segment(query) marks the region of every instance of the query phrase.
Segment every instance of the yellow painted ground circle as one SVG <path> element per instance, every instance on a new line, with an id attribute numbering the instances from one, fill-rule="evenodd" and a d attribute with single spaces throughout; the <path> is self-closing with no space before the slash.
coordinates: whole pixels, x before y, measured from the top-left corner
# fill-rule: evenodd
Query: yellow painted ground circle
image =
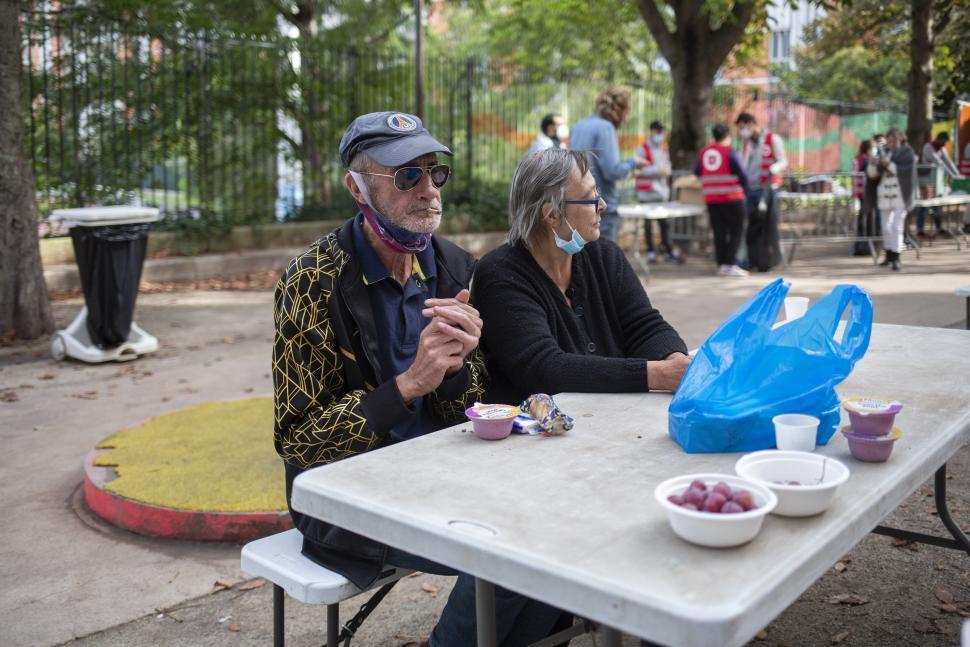
<path id="1" fill-rule="evenodd" d="M 169 508 L 209 512 L 266 512 L 286 509 L 283 465 L 273 446 L 273 404 L 271 398 L 253 398 L 248 400 L 207 403 L 152 418 L 142 426 L 123 430 L 105 439 L 96 447 L 109 449 L 96 458 L 96 466 L 114 467 L 118 476 L 104 487 L 117 495 L 140 502 Z"/>

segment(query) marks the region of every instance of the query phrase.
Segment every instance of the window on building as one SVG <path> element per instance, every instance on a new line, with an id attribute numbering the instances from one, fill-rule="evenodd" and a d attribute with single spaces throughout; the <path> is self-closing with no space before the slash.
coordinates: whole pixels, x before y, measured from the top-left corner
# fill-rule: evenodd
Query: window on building
<path id="1" fill-rule="evenodd" d="M 771 61 L 788 61 L 790 58 L 790 30 L 779 30 L 772 32 L 771 36 L 769 57 Z"/>

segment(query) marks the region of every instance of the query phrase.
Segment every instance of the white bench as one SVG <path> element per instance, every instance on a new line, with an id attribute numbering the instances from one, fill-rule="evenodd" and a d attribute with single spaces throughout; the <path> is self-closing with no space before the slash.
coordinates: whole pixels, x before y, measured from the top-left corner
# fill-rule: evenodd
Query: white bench
<path id="1" fill-rule="evenodd" d="M 955 289 L 956 295 L 961 297 L 965 297 L 966 299 L 967 314 L 966 325 L 967 330 L 970 330 L 970 285 Z"/>
<path id="2" fill-rule="evenodd" d="M 339 603 L 361 593 L 361 590 L 344 577 L 317 564 L 301 554 L 303 538 L 297 528 L 250 542 L 243 547 L 241 554 L 241 568 L 245 573 L 272 582 L 274 586 L 273 613 L 274 647 L 284 647 L 284 590 L 290 597 L 307 604 L 327 604 L 327 647 L 337 647 L 340 638 Z M 413 571 L 388 566 L 372 588 L 384 587 L 411 573 Z M 350 627 L 350 637 L 356 628 Z"/>

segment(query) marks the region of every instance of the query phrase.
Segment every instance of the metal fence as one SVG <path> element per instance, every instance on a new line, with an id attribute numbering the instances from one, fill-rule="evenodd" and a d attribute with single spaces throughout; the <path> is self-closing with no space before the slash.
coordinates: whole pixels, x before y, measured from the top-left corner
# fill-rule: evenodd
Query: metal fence
<path id="1" fill-rule="evenodd" d="M 140 204 L 158 206 L 168 218 L 212 219 L 231 224 L 293 218 L 334 216 L 351 208 L 337 154 L 340 136 L 355 115 L 378 110 L 411 110 L 414 105 L 413 61 L 405 54 L 335 50 L 315 41 L 207 32 L 157 33 L 144 24 L 104 21 L 81 12 L 23 13 L 24 69 L 30 155 L 37 181 L 41 214 L 60 207 L 99 204 Z M 588 113 L 603 83 L 546 70 L 506 66 L 482 60 L 430 56 L 425 63 L 424 121 L 433 134 L 455 151 L 453 178 L 444 199 L 468 204 L 501 222 L 507 182 L 547 112 L 559 112 L 570 125 Z M 845 169 L 860 140 L 891 125 L 905 125 L 905 114 L 860 111 L 844 105 L 820 107 L 740 88 L 718 87 L 710 120 L 729 122 L 741 111 L 751 112 L 784 137 L 794 168 L 815 171 Z M 643 140 L 651 120 L 670 123 L 671 89 L 668 83 L 645 87 L 634 80 L 634 113 L 620 132 L 621 149 L 628 154 Z"/>

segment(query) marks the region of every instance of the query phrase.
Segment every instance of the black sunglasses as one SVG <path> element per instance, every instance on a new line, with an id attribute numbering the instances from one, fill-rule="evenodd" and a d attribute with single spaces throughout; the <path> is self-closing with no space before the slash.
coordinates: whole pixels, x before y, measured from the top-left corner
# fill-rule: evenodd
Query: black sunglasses
<path id="1" fill-rule="evenodd" d="M 450 176 L 451 171 L 449 166 L 444 164 L 440 164 L 429 168 L 421 167 L 403 167 L 398 169 L 392 174 L 373 173 L 361 172 L 362 175 L 372 175 L 393 178 L 394 186 L 401 191 L 409 191 L 416 187 L 421 181 L 425 173 L 428 173 L 432 183 L 435 187 L 440 189 L 447 181 Z"/>

